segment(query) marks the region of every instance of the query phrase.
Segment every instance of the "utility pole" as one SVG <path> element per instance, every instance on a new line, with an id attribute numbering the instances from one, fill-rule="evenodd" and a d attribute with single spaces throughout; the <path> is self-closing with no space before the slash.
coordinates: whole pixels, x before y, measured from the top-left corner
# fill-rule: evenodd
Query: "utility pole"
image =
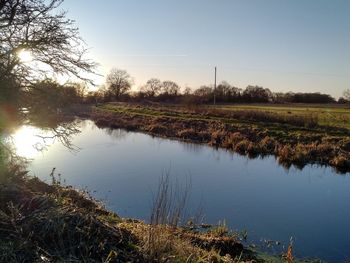
<path id="1" fill-rule="evenodd" d="M 217 69 L 215 66 L 215 74 L 214 89 L 214 96 L 213 103 L 215 106 L 216 102 L 216 81 Z"/>

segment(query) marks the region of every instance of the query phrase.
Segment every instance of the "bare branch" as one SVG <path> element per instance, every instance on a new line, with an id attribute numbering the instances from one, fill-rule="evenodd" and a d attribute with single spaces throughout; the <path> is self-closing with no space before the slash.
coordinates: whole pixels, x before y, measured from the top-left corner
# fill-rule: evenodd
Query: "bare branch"
<path id="1" fill-rule="evenodd" d="M 9 76 L 14 77 L 23 85 L 27 85 L 35 79 L 39 79 L 50 74 L 69 75 L 74 76 L 82 80 L 92 83 L 92 81 L 83 75 L 87 73 L 94 73 L 95 63 L 90 60 L 86 59 L 87 50 L 84 42 L 79 35 L 78 28 L 75 26 L 74 21 L 66 18 L 66 12 L 56 12 L 63 0 L 53 0 L 49 1 L 41 0 L 0 0 L 0 78 L 4 78 Z M 18 57 L 18 53 L 22 50 L 29 50 L 32 54 L 34 60 L 30 63 L 22 63 Z"/>

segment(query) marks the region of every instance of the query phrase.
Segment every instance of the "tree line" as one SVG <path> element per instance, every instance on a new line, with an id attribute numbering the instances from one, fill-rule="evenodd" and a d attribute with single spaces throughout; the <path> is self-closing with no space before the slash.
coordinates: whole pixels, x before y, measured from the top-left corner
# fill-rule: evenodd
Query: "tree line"
<path id="1" fill-rule="evenodd" d="M 215 89 L 212 85 L 204 85 L 196 89 L 192 89 L 189 87 L 182 89 L 176 82 L 168 80 L 165 81 L 155 78 L 150 79 L 136 91 L 131 91 L 131 88 L 134 83 L 132 77 L 124 70 L 113 68 L 107 76 L 105 85 L 95 92 L 90 92 L 86 94 L 87 101 L 100 101 L 104 102 L 109 101 L 136 101 L 149 100 L 163 102 L 170 102 L 199 103 L 206 104 L 213 103 L 214 97 L 217 103 L 321 103 L 350 103 L 350 91 L 344 92 L 344 97 L 340 98 L 338 101 L 330 95 L 317 92 L 313 93 L 273 92 L 266 88 L 259 86 L 250 85 L 243 89 L 234 86 L 225 81 L 219 83 Z"/>
<path id="2" fill-rule="evenodd" d="M 218 84 L 215 90 L 212 86 L 202 86 L 196 89 L 192 89 L 188 87 L 182 89 L 176 82 L 168 80 L 162 81 L 156 78 L 151 78 L 136 91 L 132 91 L 133 79 L 125 70 L 118 70 L 114 69 L 107 75 L 105 85 L 101 86 L 97 91 L 90 91 L 86 82 L 81 82 L 60 84 L 51 79 L 41 80 L 31 83 L 31 87 L 22 92 L 21 99 L 22 105 L 29 109 L 34 109 L 40 104 L 40 108 L 49 111 L 75 104 L 88 103 L 99 103 L 116 101 L 133 102 L 151 101 L 169 103 L 196 104 L 212 104 L 215 96 L 217 103 L 273 103 L 277 104 L 290 103 L 315 103 L 319 104 L 332 103 L 350 103 L 350 91 L 344 91 L 344 97 L 336 100 L 328 94 L 316 93 L 297 93 L 289 92 L 285 93 L 277 92 L 272 92 L 267 88 L 249 85 L 244 90 L 234 86 L 224 81 Z"/>

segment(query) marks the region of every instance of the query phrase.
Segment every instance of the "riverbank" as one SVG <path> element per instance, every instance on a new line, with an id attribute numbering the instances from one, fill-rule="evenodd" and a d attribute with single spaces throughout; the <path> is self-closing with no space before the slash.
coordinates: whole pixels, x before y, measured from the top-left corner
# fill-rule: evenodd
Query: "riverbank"
<path id="1" fill-rule="evenodd" d="M 85 115 L 94 120 L 99 127 L 121 128 L 132 131 L 138 131 L 157 136 L 181 140 L 189 142 L 208 144 L 215 147 L 222 147 L 253 158 L 259 156 L 274 155 L 282 165 L 288 167 L 292 165 L 301 168 L 308 164 L 312 164 L 332 166 L 339 172 L 350 172 L 350 134 L 348 129 L 339 126 L 323 125 L 318 122 L 317 116 L 313 115 L 280 114 L 271 111 L 233 110 L 225 110 L 218 108 L 199 106 L 192 106 L 188 107 L 172 105 L 152 104 L 136 104 L 110 103 L 94 107 L 92 111 Z"/>
<path id="2" fill-rule="evenodd" d="M 225 228 L 211 228 L 199 232 L 189 228 L 172 227 L 164 225 L 150 225 L 138 220 L 120 218 L 118 215 L 105 209 L 102 205 L 91 198 L 86 193 L 77 191 L 70 187 L 62 186 L 52 171 L 52 185 L 46 184 L 36 178 L 29 178 L 26 173 L 16 169 L 16 175 L 3 182 L 0 191 L 1 202 L 0 207 L 0 262 L 7 262 L 277 262 L 282 259 L 259 255 L 253 251 L 244 247 L 240 242 L 237 234 L 228 232 Z"/>
<path id="3" fill-rule="evenodd" d="M 0 262 L 129 262 L 253 262 L 286 262 L 281 256 L 273 257 L 262 255 L 241 244 L 241 235 L 229 231 L 225 224 L 198 230 L 187 226 L 182 228 L 157 224 L 150 225 L 138 220 L 121 218 L 116 214 L 109 211 L 99 203 L 90 198 L 86 192 L 80 192 L 60 184 L 60 177 L 56 177 L 54 171 L 51 175 L 52 185 L 48 185 L 35 178 L 29 178 L 22 169 L 14 169 L 5 176 L 8 180 L 2 181 L 0 189 L 0 198 L 1 202 L 0 211 Z M 282 251 L 288 252 L 285 246 Z M 68 162 L 63 164 L 69 166 Z"/>

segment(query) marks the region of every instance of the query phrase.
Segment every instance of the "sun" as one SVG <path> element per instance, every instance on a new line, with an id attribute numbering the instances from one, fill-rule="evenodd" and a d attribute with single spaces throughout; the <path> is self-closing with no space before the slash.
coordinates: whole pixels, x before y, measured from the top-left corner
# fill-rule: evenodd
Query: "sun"
<path id="1" fill-rule="evenodd" d="M 16 151 L 17 154 L 22 157 L 29 158 L 33 158 L 40 153 L 40 152 L 44 147 L 43 140 L 39 137 L 37 135 L 41 134 L 41 130 L 31 126 L 23 126 L 15 132 L 12 137 Z"/>
<path id="2" fill-rule="evenodd" d="M 24 50 L 21 50 L 18 54 L 18 58 L 19 56 L 20 61 L 25 63 L 26 62 L 31 62 L 33 59 L 32 55 L 30 51 L 26 50 L 22 49 Z"/>

